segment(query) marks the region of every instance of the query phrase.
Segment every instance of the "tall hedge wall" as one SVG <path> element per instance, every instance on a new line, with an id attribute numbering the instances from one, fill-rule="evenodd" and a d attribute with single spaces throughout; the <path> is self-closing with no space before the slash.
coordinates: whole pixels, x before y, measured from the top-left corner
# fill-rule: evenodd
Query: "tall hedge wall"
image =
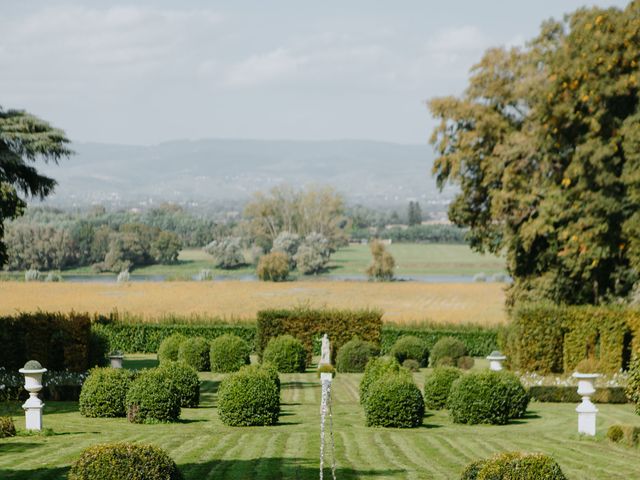
<path id="1" fill-rule="evenodd" d="M 256 353 L 261 356 L 269 340 L 280 335 L 289 334 L 299 339 L 306 348 L 309 364 L 317 338 L 326 333 L 330 339 L 332 347 L 332 363 L 335 363 L 335 356 L 341 346 L 356 336 L 363 340 L 379 345 L 381 340 L 382 320 L 382 312 L 378 310 L 343 310 L 327 309 L 317 310 L 305 308 L 286 310 L 263 310 L 258 312 L 256 338 Z"/>
<path id="2" fill-rule="evenodd" d="M 13 370 L 19 369 L 29 360 L 37 360 L 49 370 L 58 370 L 85 371 L 89 368 L 90 350 L 91 320 L 89 315 L 72 312 L 67 314 L 46 312 L 22 313 L 17 315 L 0 317 L 0 366 Z"/>
<path id="3" fill-rule="evenodd" d="M 412 335 L 420 338 L 424 340 L 429 350 L 429 352 L 438 340 L 443 337 L 453 337 L 462 341 L 465 345 L 470 356 L 486 356 L 498 347 L 498 328 L 485 328 L 478 326 L 459 327 L 451 325 L 439 325 L 435 324 L 422 327 L 410 327 L 392 326 L 390 325 L 383 327 L 381 339 L 381 349 L 382 353 L 388 353 L 393 345 L 399 337 L 407 335 Z"/>
<path id="4" fill-rule="evenodd" d="M 518 308 L 513 312 L 511 324 L 505 331 L 501 339 L 501 345 L 507 355 L 512 368 L 525 371 L 535 371 L 543 373 L 556 373 L 572 371 L 581 360 L 592 357 L 600 361 L 603 372 L 615 372 L 627 366 L 632 350 L 640 351 L 640 310 L 611 306 L 571 306 L 525 305 Z"/>

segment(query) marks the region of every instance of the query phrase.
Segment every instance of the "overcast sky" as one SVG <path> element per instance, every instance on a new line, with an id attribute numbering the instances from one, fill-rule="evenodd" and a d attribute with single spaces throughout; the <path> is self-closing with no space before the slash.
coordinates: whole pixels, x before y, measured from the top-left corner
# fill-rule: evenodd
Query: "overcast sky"
<path id="1" fill-rule="evenodd" d="M 461 93 L 465 86 L 468 70 L 489 46 L 521 44 L 535 35 L 541 22 L 585 5 L 583 0 L 518 0 L 378 1 L 370 0 L 278 1 L 250 0 L 210 1 L 132 1 L 122 3 L 103 1 L 0 0 L 0 106 L 25 109 L 64 129 L 72 140 L 138 144 L 151 144 L 174 139 L 225 138 L 294 139 L 366 139 L 408 143 L 426 143 L 433 123 L 423 102 L 434 96 Z M 627 1 L 591 0 L 599 6 L 624 6 Z"/>

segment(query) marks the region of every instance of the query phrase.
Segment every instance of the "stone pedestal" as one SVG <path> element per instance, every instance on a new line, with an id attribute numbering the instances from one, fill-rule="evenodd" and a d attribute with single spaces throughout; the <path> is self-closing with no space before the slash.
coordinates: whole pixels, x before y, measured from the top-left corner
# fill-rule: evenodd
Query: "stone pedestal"
<path id="1" fill-rule="evenodd" d="M 593 381 L 601 375 L 593 374 L 573 373 L 573 377 L 578 379 L 578 388 L 577 392 L 582 398 L 582 403 L 576 409 L 578 416 L 578 432 L 585 435 L 596 436 L 596 415 L 598 411 L 597 407 L 591 402 L 590 398 L 595 392 Z"/>
<path id="2" fill-rule="evenodd" d="M 490 355 L 485 358 L 489 360 L 490 364 L 489 368 L 493 371 L 499 371 L 503 370 L 503 363 L 507 357 L 498 351 L 493 351 Z"/>
<path id="3" fill-rule="evenodd" d="M 111 368 L 119 369 L 123 368 L 123 360 L 124 356 L 122 355 L 113 355 L 109 356 Z"/>
<path id="4" fill-rule="evenodd" d="M 25 376 L 25 388 L 30 396 L 22 406 L 25 411 L 26 430 L 42 430 L 42 420 L 44 404 L 38 397 L 38 393 L 42 388 L 42 375 L 48 370 L 42 367 L 38 362 L 30 361 L 18 371 Z"/>

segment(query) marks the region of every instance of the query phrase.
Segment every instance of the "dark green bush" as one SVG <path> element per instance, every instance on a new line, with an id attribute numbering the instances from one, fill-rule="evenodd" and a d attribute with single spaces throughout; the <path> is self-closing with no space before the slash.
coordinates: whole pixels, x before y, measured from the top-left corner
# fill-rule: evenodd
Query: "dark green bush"
<path id="1" fill-rule="evenodd" d="M 408 335 L 399 338 L 395 343 L 390 351 L 390 355 L 396 358 L 399 364 L 402 364 L 405 360 L 410 359 L 417 361 L 421 366 L 425 366 L 428 364 L 429 354 L 426 344 L 423 340 L 415 336 Z"/>
<path id="2" fill-rule="evenodd" d="M 193 338 L 188 338 L 184 341 L 180 343 L 178 351 L 178 360 L 183 362 L 200 372 L 210 370 L 210 361 L 209 357 L 210 349 L 210 345 L 208 341 L 201 337 L 195 337 Z"/>
<path id="3" fill-rule="evenodd" d="M 131 386 L 126 396 L 127 416 L 130 422 L 137 423 L 174 422 L 178 420 L 181 412 L 181 400 L 180 393 L 165 369 L 149 369 L 141 372 Z"/>
<path id="4" fill-rule="evenodd" d="M 279 391 L 271 373 L 265 369 L 255 366 L 247 366 L 223 379 L 218 390 L 218 410 L 221 421 L 225 424 L 231 426 L 254 426 L 273 425 L 277 423 L 280 412 L 280 406 Z"/>
<path id="5" fill-rule="evenodd" d="M 226 373 L 238 371 L 241 367 L 250 363 L 250 346 L 241 338 L 231 334 L 227 334 L 219 337 L 211 342 L 210 353 L 210 364 L 212 372 Z"/>
<path id="6" fill-rule="evenodd" d="M 640 427 L 629 425 L 611 425 L 607 431 L 606 435 L 609 440 L 615 443 L 619 443 L 621 442 L 631 447 L 639 446 L 640 440 Z"/>
<path id="7" fill-rule="evenodd" d="M 158 349 L 157 356 L 160 363 L 168 361 L 178 361 L 179 348 L 182 343 L 188 338 L 183 335 L 178 333 L 174 333 L 162 340 Z"/>
<path id="8" fill-rule="evenodd" d="M 522 480 L 566 480 L 566 478 L 557 462 L 549 456 L 539 453 L 506 452 L 494 456 L 489 459 L 474 461 L 466 467 L 461 477 L 461 480 L 501 480 L 505 479 Z"/>
<path id="9" fill-rule="evenodd" d="M 94 445 L 83 450 L 80 456 L 72 465 L 68 475 L 69 480 L 121 480 L 125 479 L 136 480 L 182 480 L 183 477 L 174 461 L 170 458 L 166 452 L 155 446 L 131 443 L 114 443 Z"/>
<path id="10" fill-rule="evenodd" d="M 624 433 L 622 428 L 621 425 L 613 425 L 608 428 L 606 435 L 609 440 L 615 443 L 617 443 L 621 441 L 624 436 Z"/>
<path id="11" fill-rule="evenodd" d="M 361 380 L 359 388 L 360 394 L 360 404 L 365 405 L 371 385 L 381 378 L 392 375 L 397 374 L 401 375 L 408 379 L 412 379 L 411 373 L 407 370 L 401 367 L 395 358 L 371 358 L 366 366 L 364 374 Z"/>
<path id="12" fill-rule="evenodd" d="M 490 424 L 505 424 L 509 421 L 513 406 L 510 396 L 511 390 L 499 372 L 485 371 L 485 372 L 465 374 L 455 381 L 452 385 L 447 404 L 451 416 L 454 423 L 473 424 L 485 423 Z"/>
<path id="13" fill-rule="evenodd" d="M 2 416 L 0 419 L 0 438 L 11 437 L 16 435 L 16 429 L 12 417 Z"/>
<path id="14" fill-rule="evenodd" d="M 431 366 L 458 366 L 458 359 L 467 355 L 467 349 L 463 342 L 456 338 L 452 337 L 443 337 L 437 341 L 431 350 L 430 355 Z"/>
<path id="15" fill-rule="evenodd" d="M 626 394 L 629 400 L 636 405 L 635 410 L 638 415 L 640 415 L 640 354 L 635 354 L 629 369 L 629 376 L 626 390 Z"/>
<path id="16" fill-rule="evenodd" d="M 259 365 L 272 379 L 276 385 L 279 393 L 281 389 L 281 384 L 277 367 L 273 363 L 264 361 Z"/>
<path id="17" fill-rule="evenodd" d="M 88 417 L 122 417 L 126 416 L 126 399 L 127 393 L 135 377 L 135 373 L 129 370 L 124 369 L 102 368 L 96 368 L 91 370 L 89 375 L 82 386 L 79 399 L 79 410 L 82 415 Z"/>
<path id="18" fill-rule="evenodd" d="M 413 359 L 406 359 L 402 364 L 403 367 L 411 372 L 418 372 L 420 369 L 420 363 L 417 361 Z"/>
<path id="19" fill-rule="evenodd" d="M 442 366 L 434 368 L 433 371 L 426 376 L 424 386 L 424 396 L 425 406 L 430 409 L 436 410 L 445 409 L 453 382 L 463 375 L 462 371 L 459 368 Z"/>
<path id="20" fill-rule="evenodd" d="M 378 350 L 373 343 L 361 340 L 355 336 L 353 339 L 343 345 L 338 351 L 336 358 L 336 367 L 339 372 L 358 373 L 363 372 L 369 359 L 373 357 L 377 354 Z"/>
<path id="21" fill-rule="evenodd" d="M 306 368 L 307 353 L 302 343 L 298 340 L 290 335 L 283 335 L 270 340 L 263 354 L 263 360 L 271 363 L 276 366 L 279 372 L 284 373 L 304 372 Z"/>
<path id="22" fill-rule="evenodd" d="M 381 378 L 371 385 L 364 406 L 367 426 L 406 428 L 413 428 L 422 424 L 425 409 L 422 396 L 417 386 L 404 375 L 397 374 Z"/>
<path id="23" fill-rule="evenodd" d="M 198 407 L 200 395 L 200 382 L 198 374 L 194 368 L 187 365 L 182 362 L 178 362 L 164 361 L 159 368 L 165 372 L 178 391 L 180 398 L 180 407 L 193 408 Z"/>
<path id="24" fill-rule="evenodd" d="M 89 342 L 89 358 L 88 365 L 90 368 L 97 367 L 105 367 L 109 362 L 107 357 L 110 350 L 108 337 L 102 332 L 92 329 L 90 333 Z"/>
<path id="25" fill-rule="evenodd" d="M 514 373 L 505 370 L 498 372 L 502 383 L 506 386 L 511 405 L 509 413 L 509 418 L 521 418 L 525 415 L 530 399 L 528 392 L 526 391 L 519 378 Z"/>

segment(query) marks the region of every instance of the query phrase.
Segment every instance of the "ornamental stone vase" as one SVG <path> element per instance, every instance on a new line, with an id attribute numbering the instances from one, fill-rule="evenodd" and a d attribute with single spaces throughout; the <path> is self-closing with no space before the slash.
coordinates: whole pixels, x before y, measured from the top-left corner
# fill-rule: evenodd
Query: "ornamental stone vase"
<path id="1" fill-rule="evenodd" d="M 25 411 L 26 430 L 42 430 L 42 416 L 44 404 L 38 397 L 38 393 L 42 388 L 42 376 L 48 370 L 42 367 L 40 363 L 34 360 L 29 360 L 23 368 L 19 369 L 19 373 L 23 374 L 25 378 L 25 388 L 30 396 L 22 406 Z"/>

